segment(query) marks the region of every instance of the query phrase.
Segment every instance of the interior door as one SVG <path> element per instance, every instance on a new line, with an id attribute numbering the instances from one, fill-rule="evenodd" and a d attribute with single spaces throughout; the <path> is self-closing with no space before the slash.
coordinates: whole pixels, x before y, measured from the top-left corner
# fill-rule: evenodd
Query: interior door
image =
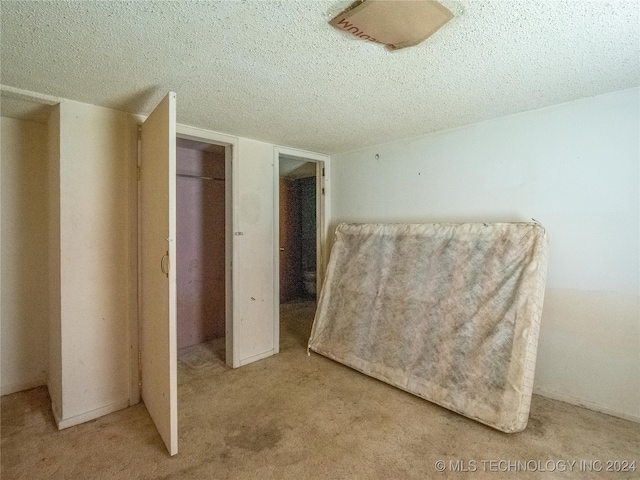
<path id="1" fill-rule="evenodd" d="M 177 402 L 177 350 L 176 333 L 177 305 L 176 270 L 176 94 L 170 91 L 143 124 L 141 129 L 140 190 L 139 204 L 140 208 L 140 334 L 142 399 L 160 434 L 170 454 L 175 455 L 178 449 Z"/>

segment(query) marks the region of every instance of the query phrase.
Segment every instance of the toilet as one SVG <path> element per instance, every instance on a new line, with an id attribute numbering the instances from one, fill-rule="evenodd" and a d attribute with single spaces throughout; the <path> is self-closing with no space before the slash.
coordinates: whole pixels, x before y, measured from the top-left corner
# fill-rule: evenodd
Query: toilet
<path id="1" fill-rule="evenodd" d="M 311 270 L 309 271 L 303 271 L 303 280 L 305 291 L 309 296 L 316 296 L 316 270 Z"/>

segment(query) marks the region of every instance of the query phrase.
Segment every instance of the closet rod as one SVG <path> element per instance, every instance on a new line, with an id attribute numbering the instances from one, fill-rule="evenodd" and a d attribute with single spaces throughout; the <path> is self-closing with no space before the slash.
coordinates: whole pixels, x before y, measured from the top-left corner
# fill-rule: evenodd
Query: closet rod
<path id="1" fill-rule="evenodd" d="M 181 177 L 193 178 L 198 179 L 206 180 L 225 181 L 225 179 L 211 177 L 194 175 L 177 173 L 176 176 Z"/>

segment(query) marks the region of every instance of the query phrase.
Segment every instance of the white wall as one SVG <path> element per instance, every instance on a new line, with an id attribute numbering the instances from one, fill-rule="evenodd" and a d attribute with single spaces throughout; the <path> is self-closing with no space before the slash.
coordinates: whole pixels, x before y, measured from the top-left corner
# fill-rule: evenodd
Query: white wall
<path id="1" fill-rule="evenodd" d="M 546 227 L 551 241 L 546 295 L 540 335 L 535 392 L 627 418 L 640 421 L 640 347 L 639 294 L 640 198 L 639 93 L 637 88 L 502 118 L 448 131 L 332 156 L 333 171 L 332 224 L 351 222 L 529 221 L 533 217 Z"/>
<path id="2" fill-rule="evenodd" d="M 273 167 L 274 145 L 244 138 L 239 138 L 237 162 L 232 166 L 235 181 L 234 188 L 234 230 L 242 235 L 234 235 L 234 301 L 234 349 L 240 366 L 266 357 L 274 353 L 274 320 L 274 311 L 273 280 L 274 276 L 273 253 L 274 224 Z"/>
<path id="3" fill-rule="evenodd" d="M 129 396 L 128 301 L 129 276 L 128 271 L 128 158 L 127 115 L 122 112 L 64 100 L 60 105 L 60 250 L 62 400 L 58 427 L 64 428 L 128 406 Z"/>
<path id="4" fill-rule="evenodd" d="M 1 264 L 1 283 L 2 289 L 1 322 L 1 394 L 3 395 L 45 384 L 47 380 L 48 360 L 48 303 L 49 299 L 48 272 L 48 176 L 47 125 L 2 117 L 0 121 L 1 131 L 1 223 Z"/>

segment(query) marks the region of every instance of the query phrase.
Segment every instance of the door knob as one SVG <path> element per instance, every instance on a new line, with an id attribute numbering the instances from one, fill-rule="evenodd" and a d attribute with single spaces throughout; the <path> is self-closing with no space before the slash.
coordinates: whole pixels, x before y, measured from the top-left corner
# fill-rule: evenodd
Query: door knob
<path id="1" fill-rule="evenodd" d="M 280 251 L 283 252 L 285 251 L 285 248 L 284 247 L 280 247 Z"/>
<path id="2" fill-rule="evenodd" d="M 161 262 L 161 270 L 166 276 L 168 279 L 170 265 L 169 256 L 169 252 L 167 251 L 165 255 L 162 257 Z"/>

